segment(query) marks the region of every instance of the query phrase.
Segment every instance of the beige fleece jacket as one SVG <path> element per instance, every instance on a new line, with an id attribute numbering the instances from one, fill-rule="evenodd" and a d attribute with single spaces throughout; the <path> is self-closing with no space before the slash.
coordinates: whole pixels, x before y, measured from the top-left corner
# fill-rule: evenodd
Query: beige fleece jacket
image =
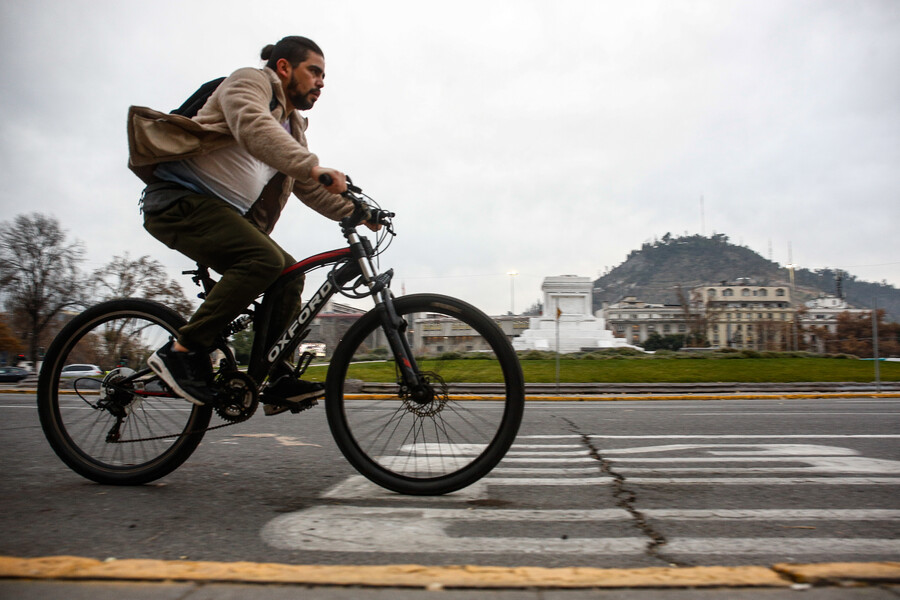
<path id="1" fill-rule="evenodd" d="M 318 158 L 308 150 L 305 134 L 308 121 L 296 111 L 287 114 L 286 102 L 280 81 L 272 69 L 243 68 L 236 71 L 222 82 L 196 116 L 192 118 L 160 112 L 141 106 L 129 107 L 128 117 L 129 168 L 147 183 L 154 182 L 153 171 L 158 163 L 194 157 L 233 144 L 238 143 L 254 157 L 279 171 L 265 187 L 260 197 L 246 216 L 267 234 L 271 232 L 292 191 L 304 203 L 328 218 L 338 220 L 352 212 L 352 204 L 339 195 L 331 194 L 310 177 L 311 168 L 318 165 Z M 287 132 L 280 124 L 286 118 L 290 119 L 291 133 Z M 279 104 L 273 111 L 268 110 L 273 94 Z"/>

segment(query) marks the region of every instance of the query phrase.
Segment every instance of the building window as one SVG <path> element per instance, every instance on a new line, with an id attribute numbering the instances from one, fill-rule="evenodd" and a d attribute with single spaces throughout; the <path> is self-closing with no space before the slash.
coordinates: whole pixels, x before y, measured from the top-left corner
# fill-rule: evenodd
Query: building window
<path id="1" fill-rule="evenodd" d="M 776 296 L 781 297 L 785 296 L 785 290 L 780 288 L 776 290 Z"/>
<path id="2" fill-rule="evenodd" d="M 745 297 L 749 297 L 751 295 L 751 291 L 749 289 L 745 288 L 741 291 L 741 295 Z"/>
<path id="3" fill-rule="evenodd" d="M 733 290 L 729 288 L 730 289 L 725 289 L 722 294 L 724 298 L 725 297 L 731 297 L 734 295 L 734 291 Z"/>
<path id="4" fill-rule="evenodd" d="M 711 298 L 715 298 L 716 296 L 716 290 L 714 289 L 708 289 L 708 297 Z"/>
<path id="5" fill-rule="evenodd" d="M 763 288 L 758 290 L 758 295 L 764 297 L 768 296 L 767 295 L 767 290 Z"/>

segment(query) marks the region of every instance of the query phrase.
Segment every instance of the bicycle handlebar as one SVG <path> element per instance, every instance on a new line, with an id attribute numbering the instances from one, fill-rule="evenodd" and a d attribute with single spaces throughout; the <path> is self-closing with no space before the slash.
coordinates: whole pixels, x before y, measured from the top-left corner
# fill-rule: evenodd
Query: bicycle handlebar
<path id="1" fill-rule="evenodd" d="M 352 183 L 352 180 L 347 175 L 347 191 L 340 194 L 354 204 L 354 210 L 352 214 L 340 221 L 342 226 L 350 228 L 355 227 L 361 223 L 366 222 L 389 226 L 391 225 L 391 220 L 395 215 L 395 213 L 383 210 L 377 207 L 370 205 L 357 195 L 362 193 L 362 189 Z M 323 173 L 318 178 L 319 183 L 325 186 L 330 186 L 333 182 L 332 177 L 328 173 Z"/>
<path id="2" fill-rule="evenodd" d="M 333 179 L 328 173 L 322 173 L 318 178 L 319 183 L 327 187 L 333 183 Z M 349 176 L 345 176 L 347 184 L 348 191 L 352 193 L 360 193 L 363 191 L 357 186 L 355 186 Z"/>

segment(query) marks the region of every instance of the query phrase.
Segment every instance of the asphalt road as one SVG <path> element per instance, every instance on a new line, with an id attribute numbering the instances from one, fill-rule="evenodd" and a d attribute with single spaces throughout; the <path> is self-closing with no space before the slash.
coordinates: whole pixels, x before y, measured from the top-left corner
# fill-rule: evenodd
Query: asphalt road
<path id="1" fill-rule="evenodd" d="M 154 484 L 137 487 L 112 487 L 96 485 L 67 470 L 42 437 L 32 394 L 0 394 L 0 455 L 4 471 L 0 484 L 0 555 L 24 557 L 71 555 L 95 558 L 149 558 L 335 565 L 377 565 L 388 564 L 629 567 L 775 564 L 780 562 L 897 561 L 900 551 L 900 398 L 790 400 L 530 402 L 518 440 L 505 460 L 487 479 L 465 490 L 440 498 L 409 498 L 382 491 L 355 474 L 332 443 L 322 407 L 296 415 L 256 416 L 246 423 L 208 433 L 198 451 L 178 471 Z"/>

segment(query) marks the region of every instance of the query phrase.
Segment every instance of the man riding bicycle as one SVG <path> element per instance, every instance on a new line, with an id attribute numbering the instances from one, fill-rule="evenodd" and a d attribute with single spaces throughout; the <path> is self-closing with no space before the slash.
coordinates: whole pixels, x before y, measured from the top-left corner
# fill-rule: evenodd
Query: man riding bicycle
<path id="1" fill-rule="evenodd" d="M 324 86 L 325 66 L 323 52 L 311 39 L 291 35 L 261 50 L 265 68 L 241 68 L 221 82 L 194 118 L 132 106 L 128 116 L 129 166 L 147 185 L 141 199 L 145 230 L 168 246 L 221 274 L 221 278 L 176 338 L 155 352 L 147 361 L 151 368 L 180 395 L 196 404 L 208 404 L 214 397 L 210 352 L 223 328 L 237 317 L 295 260 L 269 237 L 291 191 L 307 205 L 328 218 L 338 220 L 352 213 L 353 205 L 338 194 L 346 191 L 346 177 L 338 170 L 320 167 L 317 156 L 308 150 L 305 134 L 308 121 L 297 112 L 312 109 Z M 271 378 L 261 398 L 269 415 L 324 395 L 324 385 L 297 380 L 286 365 Z M 268 332 L 257 331 L 270 346 L 297 310 L 303 285 L 302 277 L 286 287 Z M 330 175 L 331 183 L 323 187 L 318 181 L 321 175 Z"/>

